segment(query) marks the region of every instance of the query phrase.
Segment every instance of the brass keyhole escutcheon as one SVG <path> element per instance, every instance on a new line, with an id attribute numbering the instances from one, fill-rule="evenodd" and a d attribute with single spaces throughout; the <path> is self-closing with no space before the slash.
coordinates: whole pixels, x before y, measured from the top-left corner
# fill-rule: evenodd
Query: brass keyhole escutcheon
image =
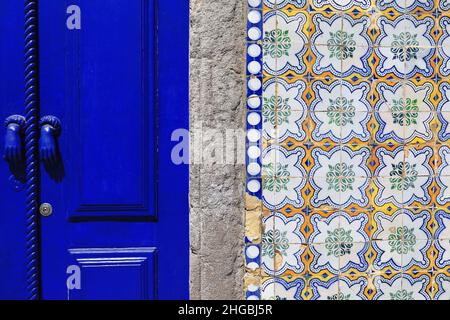
<path id="1" fill-rule="evenodd" d="M 51 204 L 47 203 L 42 203 L 39 210 L 41 215 L 45 217 L 46 217 L 50 216 L 53 212 L 53 209 Z"/>

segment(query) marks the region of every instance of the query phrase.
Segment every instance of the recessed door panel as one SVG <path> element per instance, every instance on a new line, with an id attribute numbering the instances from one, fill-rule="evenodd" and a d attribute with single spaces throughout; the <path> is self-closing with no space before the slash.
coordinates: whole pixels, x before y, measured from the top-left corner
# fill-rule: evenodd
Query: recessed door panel
<path id="1" fill-rule="evenodd" d="M 156 248 L 82 248 L 69 250 L 73 262 L 79 269 L 74 269 L 73 274 L 75 278 L 79 270 L 79 278 L 69 279 L 73 284 L 80 287 L 76 290 L 71 290 L 68 298 L 74 300 L 96 300 L 100 299 L 117 300 L 147 300 L 156 298 L 156 264 L 157 252 Z"/>
<path id="2" fill-rule="evenodd" d="M 70 169 L 78 173 L 78 177 L 71 186 L 73 191 L 67 197 L 72 206 L 70 212 L 71 217 L 118 216 L 126 217 L 137 216 L 156 218 L 154 178 L 155 156 L 155 110 L 153 65 L 155 61 L 154 42 L 155 28 L 154 24 L 155 2 L 150 0 L 117 0 L 105 2 L 106 1 L 79 1 L 78 5 L 82 11 L 82 28 L 74 33 L 68 33 L 67 60 L 72 74 L 73 96 L 67 106 L 72 110 L 70 117 L 72 122 L 73 142 L 77 147 Z"/>

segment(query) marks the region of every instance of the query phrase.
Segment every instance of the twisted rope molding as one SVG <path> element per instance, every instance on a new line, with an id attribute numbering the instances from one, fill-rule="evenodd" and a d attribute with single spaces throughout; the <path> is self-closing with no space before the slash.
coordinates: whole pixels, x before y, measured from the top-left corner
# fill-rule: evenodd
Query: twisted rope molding
<path id="1" fill-rule="evenodd" d="M 40 200 L 39 187 L 39 179 L 40 175 L 38 147 L 39 125 L 39 78 L 38 55 L 38 0 L 25 0 L 25 109 L 26 117 L 25 142 L 26 158 L 25 162 L 26 166 L 26 252 L 27 261 L 26 270 L 27 291 L 29 300 L 36 300 L 40 298 L 40 262 L 39 221 L 38 208 Z"/>

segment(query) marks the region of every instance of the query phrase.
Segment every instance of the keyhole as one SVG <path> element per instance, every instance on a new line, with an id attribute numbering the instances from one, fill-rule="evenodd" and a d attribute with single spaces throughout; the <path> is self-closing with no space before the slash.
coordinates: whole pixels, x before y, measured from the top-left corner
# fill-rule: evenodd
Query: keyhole
<path id="1" fill-rule="evenodd" d="M 53 211 L 52 206 L 48 203 L 42 203 L 40 207 L 40 214 L 45 217 L 47 217 L 51 215 Z"/>

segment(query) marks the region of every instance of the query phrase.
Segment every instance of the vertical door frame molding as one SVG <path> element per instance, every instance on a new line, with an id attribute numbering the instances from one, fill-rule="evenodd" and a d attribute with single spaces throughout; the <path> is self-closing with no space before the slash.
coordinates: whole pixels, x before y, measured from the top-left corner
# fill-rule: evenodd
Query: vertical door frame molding
<path id="1" fill-rule="evenodd" d="M 26 169 L 26 257 L 27 261 L 26 270 L 27 299 L 32 300 L 38 300 L 41 296 L 40 253 L 39 216 L 40 190 L 39 186 L 40 176 L 40 169 L 38 145 L 39 129 L 39 117 L 40 113 L 39 102 L 39 55 L 38 34 L 39 30 L 38 25 L 38 0 L 25 0 L 25 44 L 24 48 L 25 56 L 25 109 L 26 119 L 25 142 L 26 157 L 25 161 Z"/>

